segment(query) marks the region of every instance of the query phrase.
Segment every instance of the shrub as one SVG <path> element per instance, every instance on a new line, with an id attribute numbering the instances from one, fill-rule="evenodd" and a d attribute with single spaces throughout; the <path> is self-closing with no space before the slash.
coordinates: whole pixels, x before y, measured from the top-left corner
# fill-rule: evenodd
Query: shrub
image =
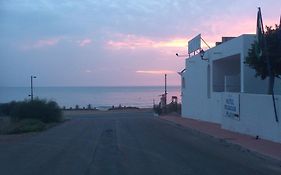
<path id="1" fill-rule="evenodd" d="M 15 106 L 17 102 L 13 101 L 9 103 L 0 104 L 0 114 L 9 116 L 10 115 L 12 110 Z"/>
<path id="2" fill-rule="evenodd" d="M 159 115 L 171 113 L 175 112 L 179 114 L 181 114 L 181 104 L 177 103 L 171 103 L 166 105 L 166 109 L 164 108 L 162 108 L 158 105 L 154 105 L 153 108 L 154 112 L 158 114 Z"/>
<path id="3" fill-rule="evenodd" d="M 91 104 L 88 104 L 87 107 L 88 110 L 91 110 L 92 108 Z"/>
<path id="4" fill-rule="evenodd" d="M 80 109 L 79 105 L 75 105 L 75 109 L 78 110 Z"/>
<path id="5" fill-rule="evenodd" d="M 162 110 L 159 105 L 154 105 L 153 108 L 154 112 L 158 114 L 159 115 L 163 114 L 162 113 Z"/>
<path id="6" fill-rule="evenodd" d="M 41 131 L 45 129 L 46 128 L 46 124 L 45 124 L 41 121 L 37 119 L 24 119 L 12 124 L 6 132 L 8 134 L 15 134 L 28 132 L 32 132 Z"/>
<path id="7" fill-rule="evenodd" d="M 10 113 L 11 118 L 15 121 L 19 120 L 28 119 L 36 119 L 46 123 L 55 122 L 60 122 L 62 118 L 62 114 L 61 110 L 56 102 L 38 99 L 34 99 L 33 101 L 28 101 L 16 102 Z"/>

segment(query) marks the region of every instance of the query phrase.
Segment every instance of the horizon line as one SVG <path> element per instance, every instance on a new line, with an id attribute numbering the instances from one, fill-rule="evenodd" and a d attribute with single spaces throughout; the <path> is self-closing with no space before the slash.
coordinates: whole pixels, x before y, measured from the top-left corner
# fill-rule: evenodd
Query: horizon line
<path id="1" fill-rule="evenodd" d="M 124 87 L 164 87 L 164 85 L 112 85 L 114 86 L 110 85 L 103 85 L 89 86 L 85 85 L 79 86 L 72 85 L 70 86 L 64 85 L 60 86 L 61 85 L 57 86 L 35 86 L 32 88 L 46 88 L 59 87 L 57 88 L 62 87 L 62 88 L 64 87 L 79 88 L 84 87 L 82 88 L 93 87 L 101 87 L 99 88 L 106 87 L 104 88 L 110 87 L 114 87 L 112 88 L 117 87 L 115 88 L 121 87 L 119 88 Z M 30 86 L 0 86 L 0 88 L 30 88 Z M 182 85 L 167 85 L 167 87 L 179 87 Z"/>

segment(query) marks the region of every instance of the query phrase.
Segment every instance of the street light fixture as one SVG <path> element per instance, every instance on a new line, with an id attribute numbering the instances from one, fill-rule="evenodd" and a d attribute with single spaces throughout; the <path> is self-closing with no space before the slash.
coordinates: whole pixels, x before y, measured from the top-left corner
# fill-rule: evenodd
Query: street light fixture
<path id="1" fill-rule="evenodd" d="M 202 48 L 199 53 L 202 60 L 210 61 L 209 60 L 208 58 L 204 58 L 205 52 Z"/>
<path id="2" fill-rule="evenodd" d="M 31 78 L 31 94 L 29 96 L 31 97 L 31 101 L 33 101 L 33 78 L 37 78 L 37 77 L 32 75 Z"/>
<path id="3" fill-rule="evenodd" d="M 186 55 L 181 55 L 177 53 L 176 52 L 176 56 L 179 57 L 189 57 L 189 55 L 188 55 L 184 54 Z"/>

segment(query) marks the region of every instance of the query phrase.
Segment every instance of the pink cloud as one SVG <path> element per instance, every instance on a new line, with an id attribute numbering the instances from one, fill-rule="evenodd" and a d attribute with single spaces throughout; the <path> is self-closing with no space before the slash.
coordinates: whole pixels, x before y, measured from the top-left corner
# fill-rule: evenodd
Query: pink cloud
<path id="1" fill-rule="evenodd" d="M 108 48 L 120 50 L 121 49 L 129 49 L 133 50 L 138 49 L 157 49 L 161 52 L 171 55 L 173 55 L 179 51 L 183 50 L 184 52 L 187 47 L 188 40 L 192 39 L 193 35 L 195 36 L 201 32 L 202 36 L 211 47 L 215 46 L 215 43 L 221 40 L 221 37 L 226 36 L 239 36 L 243 34 L 254 34 L 256 30 L 256 17 L 246 17 L 234 19 L 230 16 L 225 16 L 223 17 L 218 17 L 208 20 L 203 23 L 198 25 L 196 29 L 197 33 L 190 33 L 185 37 L 173 37 L 158 39 L 147 37 L 139 36 L 131 34 L 116 34 L 112 36 L 116 39 L 111 40 L 106 43 Z M 274 25 L 275 21 L 270 20 L 266 20 L 264 24 L 267 25 Z M 203 43 L 202 44 L 202 48 L 207 48 Z"/>
<path id="2" fill-rule="evenodd" d="M 79 46 L 82 47 L 83 47 L 92 43 L 92 40 L 87 38 L 86 39 L 79 41 L 78 42 Z"/>
<path id="3" fill-rule="evenodd" d="M 137 70 L 136 73 L 145 74 L 158 74 L 156 75 L 161 74 L 173 74 L 176 72 L 169 70 Z"/>
<path id="4" fill-rule="evenodd" d="M 40 39 L 38 40 L 33 42 L 27 43 L 24 44 L 21 48 L 24 50 L 28 50 L 41 48 L 53 46 L 59 43 L 59 41 L 63 38 L 61 37 L 57 37 L 55 38 Z"/>
<path id="5" fill-rule="evenodd" d="M 111 40 L 107 42 L 108 47 L 114 49 L 130 49 L 149 48 L 173 48 L 178 47 L 176 48 L 182 47 L 186 47 L 187 43 L 187 39 L 185 38 L 170 38 L 162 40 L 156 40 L 151 38 L 133 35 L 130 35 L 118 34 L 116 40 Z"/>
<path id="6" fill-rule="evenodd" d="M 202 36 L 207 42 L 210 46 L 214 46 L 216 41 L 220 41 L 222 36 L 231 36 L 235 37 L 239 36 L 243 34 L 255 34 L 256 32 L 256 18 L 254 17 L 251 18 L 247 17 L 242 17 L 237 19 L 229 18 L 231 17 L 226 17 L 223 19 L 212 19 L 207 21 L 198 29 L 202 31 Z M 265 21 L 264 22 L 264 28 L 267 24 L 269 26 L 273 26 L 277 22 L 272 20 L 267 20 Z"/>

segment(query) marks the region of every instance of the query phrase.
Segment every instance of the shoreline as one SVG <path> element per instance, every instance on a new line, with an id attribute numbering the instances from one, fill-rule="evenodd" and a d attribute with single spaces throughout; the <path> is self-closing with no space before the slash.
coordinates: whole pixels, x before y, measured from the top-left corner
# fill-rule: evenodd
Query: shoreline
<path id="1" fill-rule="evenodd" d="M 133 111 L 138 112 L 148 112 L 153 111 L 153 108 L 131 108 L 133 109 L 128 108 L 120 109 L 117 108 L 113 110 L 90 110 L 84 109 L 86 110 L 80 109 L 64 110 L 62 110 L 64 118 L 65 117 L 72 115 L 85 115 L 90 114 L 107 113 L 116 113 Z"/>

